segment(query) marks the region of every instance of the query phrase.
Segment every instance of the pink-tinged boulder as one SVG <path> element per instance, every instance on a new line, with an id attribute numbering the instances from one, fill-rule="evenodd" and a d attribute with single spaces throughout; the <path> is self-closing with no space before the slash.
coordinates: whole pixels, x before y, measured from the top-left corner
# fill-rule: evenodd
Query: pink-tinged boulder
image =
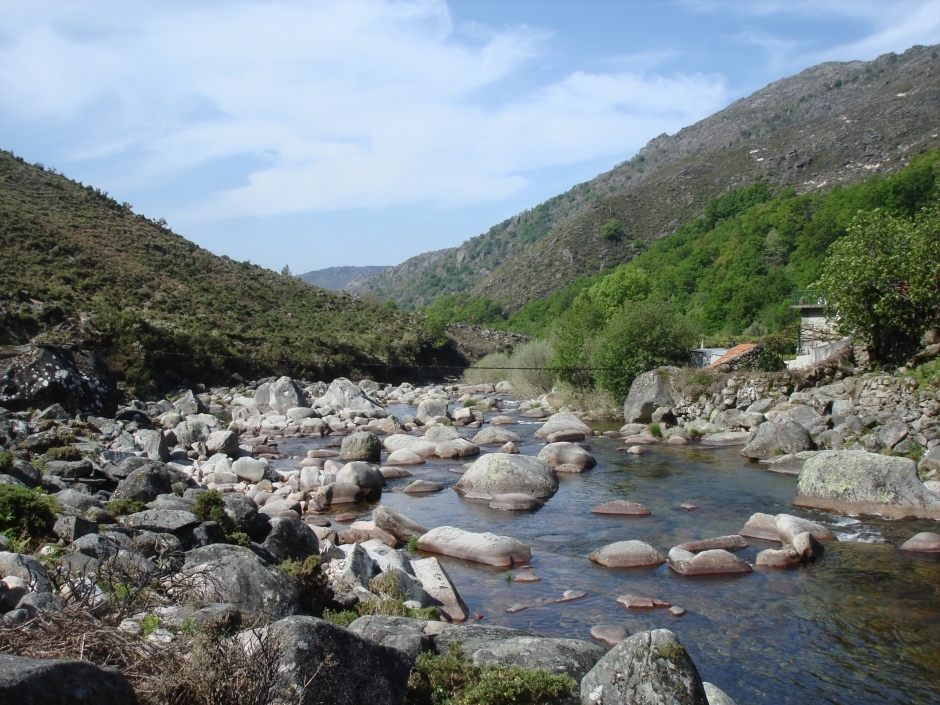
<path id="1" fill-rule="evenodd" d="M 650 435 L 644 435 L 634 435 L 625 437 L 621 440 L 627 445 L 654 445 L 659 443 L 659 440 Z"/>
<path id="2" fill-rule="evenodd" d="M 595 507 L 591 509 L 591 513 L 611 515 L 636 516 L 648 516 L 651 512 L 647 507 L 641 504 L 622 500 L 615 500 Z"/>
<path id="3" fill-rule="evenodd" d="M 577 444 L 569 442 L 559 442 L 546 445 L 539 453 L 537 457 L 556 469 L 562 465 L 573 465 L 583 470 L 595 467 L 597 463 L 594 457 L 586 450 Z"/>
<path id="4" fill-rule="evenodd" d="M 518 511 L 532 511 L 545 505 L 542 501 L 530 495 L 522 493 L 507 493 L 494 496 L 489 504 L 490 508 L 499 510 Z"/>
<path id="5" fill-rule="evenodd" d="M 500 415 L 490 419 L 488 423 L 495 425 L 509 425 L 516 424 L 519 422 L 517 420 L 509 416 L 504 415 Z"/>
<path id="6" fill-rule="evenodd" d="M 666 442 L 666 444 L 671 445 L 679 445 L 681 446 L 688 445 L 689 441 L 685 438 L 681 436 L 675 435 L 669 438 Z"/>
<path id="7" fill-rule="evenodd" d="M 439 458 L 445 459 L 476 456 L 480 454 L 480 448 L 475 444 L 462 438 L 455 439 L 436 444 L 435 453 Z"/>
<path id="8" fill-rule="evenodd" d="M 402 448 L 389 454 L 386 460 L 386 466 L 406 466 L 423 464 L 425 459 L 409 448 Z"/>
<path id="9" fill-rule="evenodd" d="M 796 553 L 800 556 L 803 562 L 808 562 L 814 560 L 822 555 L 824 551 L 823 545 L 811 532 L 803 532 L 792 538 L 791 546 Z"/>
<path id="10" fill-rule="evenodd" d="M 408 484 L 403 491 L 405 494 L 414 495 L 441 492 L 444 488 L 442 484 L 430 481 L 422 480 L 417 480 Z"/>
<path id="11" fill-rule="evenodd" d="M 591 628 L 590 633 L 594 639 L 608 646 L 614 646 L 624 640 L 629 635 L 624 627 L 617 625 L 596 625 Z"/>
<path id="12" fill-rule="evenodd" d="M 786 546 L 781 549 L 769 549 L 759 552 L 755 559 L 755 567 L 778 568 L 790 568 L 801 564 L 802 560 L 800 555 L 791 546 Z"/>
<path id="13" fill-rule="evenodd" d="M 617 603 L 628 609 L 643 609 L 666 608 L 671 607 L 670 603 L 657 599 L 626 594 L 617 598 Z"/>
<path id="14" fill-rule="evenodd" d="M 405 434 L 394 434 L 386 437 L 383 442 L 384 447 L 389 453 L 393 453 L 398 450 L 406 448 L 411 450 L 423 458 L 433 457 L 436 452 L 437 443 L 433 443 L 417 437 Z"/>
<path id="15" fill-rule="evenodd" d="M 777 530 L 773 515 L 761 513 L 755 513 L 749 518 L 744 527 L 740 532 L 742 536 L 776 542 L 782 542 Z"/>
<path id="16" fill-rule="evenodd" d="M 900 550 L 922 553 L 940 553 L 940 535 L 930 532 L 921 532 L 912 537 L 900 546 Z"/>
<path id="17" fill-rule="evenodd" d="M 420 550 L 500 567 L 509 567 L 516 563 L 523 563 L 529 560 L 531 553 L 529 547 L 514 538 L 487 533 L 472 533 L 454 527 L 442 526 L 431 530 L 418 539 L 418 549 Z"/>
<path id="18" fill-rule="evenodd" d="M 534 437 L 539 438 L 548 438 L 552 433 L 569 432 L 580 433 L 582 438 L 586 436 L 592 436 L 593 432 L 588 426 L 575 415 L 569 412 L 561 412 L 553 415 L 549 418 L 543 426 L 534 433 Z M 562 439 L 565 440 L 581 440 L 579 439 Z"/>
<path id="19" fill-rule="evenodd" d="M 653 567 L 663 564 L 666 560 L 661 553 L 647 543 L 636 540 L 631 540 L 613 543 L 598 549 L 589 556 L 590 560 L 606 567 L 621 568 Z"/>
<path id="20" fill-rule="evenodd" d="M 586 436 L 582 432 L 574 430 L 566 430 L 564 431 L 557 431 L 550 434 L 544 439 L 548 442 L 546 443 L 572 442 L 583 440 Z"/>
<path id="21" fill-rule="evenodd" d="M 563 603 L 583 598 L 588 594 L 584 591 L 574 590 L 565 590 L 561 598 L 554 601 L 557 603 Z"/>
<path id="22" fill-rule="evenodd" d="M 521 438 L 518 434 L 501 428 L 488 427 L 480 430 L 473 438 L 472 442 L 478 445 L 501 445 L 510 442 L 520 442 Z"/>
<path id="23" fill-rule="evenodd" d="M 803 532 L 809 532 L 817 539 L 822 542 L 833 541 L 837 540 L 834 534 L 828 529 L 814 522 L 794 516 L 785 514 L 779 514 L 774 517 L 774 521 L 780 540 L 788 544 L 792 543 L 794 537 Z"/>
<path id="24" fill-rule="evenodd" d="M 520 452 L 518 448 L 513 442 L 508 442 L 502 446 L 497 452 L 505 454 L 519 454 Z"/>
<path id="25" fill-rule="evenodd" d="M 721 537 L 691 541 L 680 544 L 676 547 L 694 553 L 715 549 L 721 549 L 730 551 L 745 548 L 749 545 L 742 536 L 735 534 Z"/>
<path id="26" fill-rule="evenodd" d="M 649 448 L 645 446 L 641 445 L 635 445 L 627 448 L 627 453 L 635 455 L 639 455 L 644 454 L 649 452 Z"/>
<path id="27" fill-rule="evenodd" d="M 709 550 L 696 554 L 675 547 L 669 551 L 668 563 L 671 568 L 682 575 L 689 577 L 698 576 L 739 574 L 749 573 L 753 570 L 750 565 L 727 551 L 720 549 Z"/>

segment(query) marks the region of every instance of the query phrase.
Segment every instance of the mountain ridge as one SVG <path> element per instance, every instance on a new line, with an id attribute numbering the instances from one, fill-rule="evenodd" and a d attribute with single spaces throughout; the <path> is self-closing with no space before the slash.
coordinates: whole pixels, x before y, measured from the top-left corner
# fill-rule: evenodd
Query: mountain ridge
<path id="1" fill-rule="evenodd" d="M 346 288 L 353 294 L 371 293 L 402 306 L 422 308 L 444 293 L 462 293 L 495 299 L 510 310 L 559 290 L 576 279 L 629 261 L 652 243 L 673 233 L 679 224 L 701 214 L 710 197 L 763 180 L 777 188 L 791 187 L 801 193 L 859 181 L 874 173 L 890 174 L 903 166 L 907 157 L 938 145 L 936 115 L 940 113 L 940 76 L 937 46 L 912 47 L 902 54 L 885 54 L 872 61 L 826 62 L 772 83 L 671 136 L 663 134 L 650 141 L 631 160 L 511 218 L 455 248 L 424 253 Z M 622 232 L 613 238 L 603 238 L 600 230 L 613 219 L 622 223 Z"/>

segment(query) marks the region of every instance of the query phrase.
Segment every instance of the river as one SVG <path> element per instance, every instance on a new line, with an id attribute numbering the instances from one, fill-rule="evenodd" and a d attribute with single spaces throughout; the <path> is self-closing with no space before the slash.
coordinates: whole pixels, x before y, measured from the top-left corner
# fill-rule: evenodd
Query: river
<path id="1" fill-rule="evenodd" d="M 740 457 L 737 449 L 658 445 L 639 457 L 618 450 L 619 441 L 599 436 L 588 440 L 599 465 L 580 475 L 560 475 L 560 490 L 536 513 L 494 511 L 483 502 L 463 500 L 453 488 L 464 462 L 433 459 L 410 469 L 416 477 L 446 484 L 443 493 L 411 497 L 400 492 L 410 478 L 389 481 L 381 502 L 428 528 L 444 525 L 511 536 L 530 546 L 537 583 L 509 583 L 506 570 L 438 556 L 470 609 L 487 623 L 529 630 L 546 635 L 588 639 L 595 624 L 618 624 L 631 633 L 657 628 L 672 629 L 689 652 L 703 679 L 719 686 L 739 703 L 816 703 L 940 703 L 940 557 L 904 554 L 895 547 L 918 531 L 937 530 L 936 522 L 861 520 L 792 508 L 797 478 L 768 472 Z M 754 512 L 795 514 L 828 526 L 839 538 L 817 562 L 792 570 L 759 569 L 739 577 L 684 578 L 667 567 L 627 570 L 603 568 L 587 560 L 594 549 L 617 540 L 641 539 L 664 553 L 683 541 L 738 533 Z M 615 517 L 591 514 L 590 508 L 617 498 L 645 504 L 652 512 L 648 517 Z M 615 600 L 624 593 L 664 600 L 688 610 L 683 617 L 673 617 L 668 610 L 625 610 Z M 531 435 L 542 423 L 522 421 L 503 428 L 521 435 L 520 452 L 535 456 L 544 443 Z M 297 457 L 325 445 L 326 439 L 282 439 L 280 451 Z M 736 553 L 752 564 L 758 551 L 780 545 L 748 538 L 750 546 Z M 558 605 L 555 601 L 568 589 L 587 591 L 587 597 Z M 354 510 L 361 518 L 369 518 L 371 505 L 357 505 Z M 412 407 L 390 407 L 396 415 L 415 412 Z M 522 603 L 527 609 L 510 614 L 505 609 Z M 279 461 L 276 467 L 294 467 L 296 461 Z M 476 429 L 460 429 L 463 436 L 471 439 Z M 596 430 L 617 429 L 612 425 L 592 424 Z M 331 513 L 350 511 L 350 505 L 341 505 Z M 682 510 L 682 503 L 693 503 L 698 509 Z"/>

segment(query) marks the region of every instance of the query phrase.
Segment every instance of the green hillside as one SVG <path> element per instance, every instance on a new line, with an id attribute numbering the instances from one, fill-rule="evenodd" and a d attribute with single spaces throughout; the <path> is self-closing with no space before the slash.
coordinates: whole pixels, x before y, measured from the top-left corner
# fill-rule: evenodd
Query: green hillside
<path id="1" fill-rule="evenodd" d="M 877 175 L 849 187 L 837 186 L 827 193 L 797 195 L 793 189 L 782 189 L 775 195 L 763 181 L 709 201 L 702 216 L 679 226 L 673 236 L 659 241 L 629 263 L 590 278 L 583 278 L 545 299 L 532 301 L 510 315 L 495 300 L 465 296 L 442 297 L 426 312 L 433 317 L 482 324 L 543 336 L 578 300 L 609 301 L 615 309 L 625 300 L 626 290 L 639 276 L 649 281 L 644 296 L 669 301 L 687 315 L 701 335 L 721 339 L 744 335 L 754 337 L 783 330 L 791 320 L 790 291 L 811 287 L 820 276 L 829 245 L 843 235 L 858 211 L 882 208 L 892 215 L 910 217 L 937 199 L 940 174 L 940 150 L 931 150 L 911 160 L 910 166 L 889 177 Z"/>
<path id="2" fill-rule="evenodd" d="M 706 203 L 728 191 L 763 181 L 776 193 L 789 186 L 801 194 L 824 192 L 836 185 L 851 185 L 875 173 L 892 174 L 919 151 L 940 146 L 936 121 L 940 104 L 940 46 L 918 47 L 899 54 L 887 54 L 869 62 L 827 62 L 776 82 L 679 132 L 654 138 L 634 158 L 496 226 L 456 248 L 425 253 L 368 278 L 346 290 L 358 294 L 370 293 L 408 308 L 423 308 L 445 294 L 469 294 L 478 299 L 493 299 L 510 312 L 560 291 L 571 283 L 628 262 L 653 243 L 673 235 L 679 226 L 701 215 Z M 613 219 L 622 225 L 614 234 L 604 230 Z"/>
<path id="3" fill-rule="evenodd" d="M 138 394 L 186 378 L 202 381 L 224 380 L 234 372 L 254 376 L 279 373 L 323 377 L 355 371 L 369 377 L 413 376 L 413 370 L 384 367 L 434 362 L 450 350 L 435 347 L 420 318 L 336 292 L 327 291 L 259 267 L 212 254 L 166 228 L 165 223 L 151 221 L 99 191 L 0 151 L 0 249 L 3 265 L 0 275 L 0 345 L 21 344 L 30 340 L 79 344 L 97 349 Z"/>

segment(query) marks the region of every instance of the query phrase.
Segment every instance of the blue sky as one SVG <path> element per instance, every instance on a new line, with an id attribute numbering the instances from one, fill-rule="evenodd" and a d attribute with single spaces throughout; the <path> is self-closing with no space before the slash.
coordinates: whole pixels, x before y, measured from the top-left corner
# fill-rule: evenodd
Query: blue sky
<path id="1" fill-rule="evenodd" d="M 940 0 L 673 0 L 377 0 L 156 2 L 4 0 L 0 14 L 0 147 L 103 189 L 151 218 L 165 217 L 175 231 L 214 252 L 279 270 L 287 263 L 297 273 L 330 266 L 396 264 L 420 252 L 454 245 L 629 158 L 653 136 L 675 131 L 776 80 L 823 61 L 860 59 L 940 41 Z"/>

